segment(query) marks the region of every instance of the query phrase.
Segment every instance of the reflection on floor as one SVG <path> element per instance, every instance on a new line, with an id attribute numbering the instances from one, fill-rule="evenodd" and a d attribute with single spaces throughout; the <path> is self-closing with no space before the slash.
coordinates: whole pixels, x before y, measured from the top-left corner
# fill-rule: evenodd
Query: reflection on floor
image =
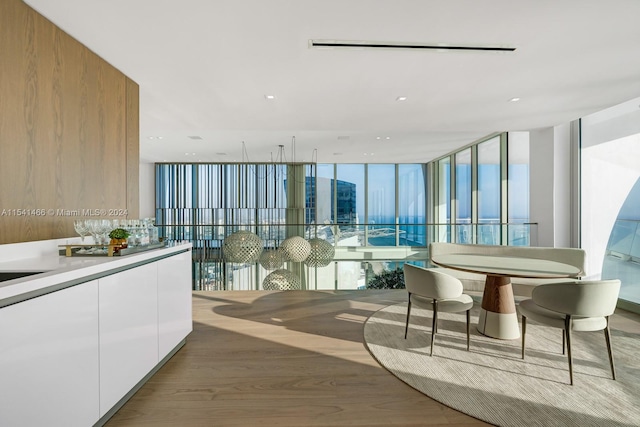
<path id="1" fill-rule="evenodd" d="M 106 425 L 110 427 L 135 426 L 171 427 L 210 426 L 340 426 L 351 425 L 384 426 L 439 426 L 454 425 L 460 427 L 485 426 L 486 424 L 434 401 L 402 382 L 379 365 L 363 346 L 363 325 L 368 317 L 381 308 L 406 300 L 405 290 L 367 290 L 363 291 L 198 291 L 193 294 L 194 329 L 185 346 L 123 406 Z M 640 336 L 640 315 L 621 311 L 612 318 L 612 327 Z"/>
<path id="2" fill-rule="evenodd" d="M 243 291 L 193 292 L 194 331 L 187 339 L 187 344 L 105 425 L 109 427 L 132 426 L 174 427 L 205 426 L 343 426 L 347 425 L 386 426 L 392 425 L 413 426 L 436 425 L 483 426 L 487 424 L 439 404 L 402 382 L 379 365 L 365 348 L 363 341 L 363 324 L 370 315 L 381 308 L 406 300 L 406 291 Z"/>

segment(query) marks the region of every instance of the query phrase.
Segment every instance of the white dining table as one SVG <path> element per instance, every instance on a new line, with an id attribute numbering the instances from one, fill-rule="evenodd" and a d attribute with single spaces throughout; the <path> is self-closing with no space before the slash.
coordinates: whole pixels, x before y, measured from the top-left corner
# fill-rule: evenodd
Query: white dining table
<path id="1" fill-rule="evenodd" d="M 441 267 L 486 275 L 485 284 L 477 330 L 484 335 L 495 338 L 504 339 L 516 339 L 520 337 L 520 332 L 511 282 L 511 277 L 548 279 L 557 278 L 575 278 L 581 271 L 575 266 L 549 260 L 519 257 L 456 253 L 458 254 L 443 254 L 432 257 L 432 263 Z"/>

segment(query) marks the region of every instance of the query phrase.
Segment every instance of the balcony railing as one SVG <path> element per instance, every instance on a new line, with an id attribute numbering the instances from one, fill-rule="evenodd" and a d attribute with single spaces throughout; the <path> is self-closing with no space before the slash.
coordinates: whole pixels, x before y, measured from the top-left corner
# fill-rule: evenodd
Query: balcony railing
<path id="1" fill-rule="evenodd" d="M 251 265 L 228 264 L 224 262 L 221 249 L 225 238 L 239 229 L 255 232 L 263 240 L 265 248 L 277 248 L 287 236 L 301 234 L 307 239 L 318 237 L 326 240 L 335 246 L 336 252 L 333 262 L 328 267 L 308 269 L 304 267 L 306 289 L 353 289 L 362 288 L 368 276 L 381 269 L 393 269 L 408 261 L 415 263 L 426 262 L 428 258 L 428 243 L 436 241 L 483 244 L 500 244 L 505 241 L 508 245 L 533 246 L 537 245 L 537 223 L 430 224 L 418 223 L 372 224 L 318 224 L 252 223 L 237 225 L 190 223 L 191 214 L 180 217 L 180 224 L 158 224 L 161 236 L 167 240 L 190 240 L 193 244 L 193 284 L 195 290 L 260 289 L 262 281 L 269 272 L 256 263 Z"/>

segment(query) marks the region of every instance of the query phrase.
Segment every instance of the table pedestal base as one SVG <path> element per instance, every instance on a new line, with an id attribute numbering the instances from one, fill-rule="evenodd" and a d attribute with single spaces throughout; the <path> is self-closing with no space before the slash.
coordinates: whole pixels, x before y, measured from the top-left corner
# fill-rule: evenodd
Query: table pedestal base
<path id="1" fill-rule="evenodd" d="M 513 294 L 510 277 L 486 275 L 485 287 L 482 302 L 482 308 L 480 314 L 477 330 L 482 334 L 490 337 L 502 339 L 516 339 L 520 337 L 520 333 Z"/>
<path id="2" fill-rule="evenodd" d="M 516 339 L 520 337 L 520 332 L 518 324 L 517 313 L 494 313 L 481 308 L 477 330 L 482 334 L 493 338 L 506 339 Z"/>

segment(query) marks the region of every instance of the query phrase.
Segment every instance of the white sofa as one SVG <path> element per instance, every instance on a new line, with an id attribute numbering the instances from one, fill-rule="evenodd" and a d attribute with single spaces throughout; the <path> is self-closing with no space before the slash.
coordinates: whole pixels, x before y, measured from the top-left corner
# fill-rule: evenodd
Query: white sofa
<path id="1" fill-rule="evenodd" d="M 429 245 L 429 254 L 430 260 L 434 255 L 451 254 L 455 253 L 466 254 L 498 255 L 550 260 L 567 264 L 577 267 L 581 271 L 574 278 L 578 278 L 584 275 L 586 254 L 584 250 L 576 248 L 560 248 L 538 247 L 510 246 L 465 244 L 434 242 Z M 445 272 L 461 280 L 465 291 L 483 291 L 486 277 L 485 275 L 465 272 L 446 268 L 436 267 L 440 271 Z M 567 278 L 559 279 L 539 279 L 519 278 L 515 277 L 511 279 L 514 295 L 530 297 L 533 287 L 543 283 L 566 282 Z"/>

